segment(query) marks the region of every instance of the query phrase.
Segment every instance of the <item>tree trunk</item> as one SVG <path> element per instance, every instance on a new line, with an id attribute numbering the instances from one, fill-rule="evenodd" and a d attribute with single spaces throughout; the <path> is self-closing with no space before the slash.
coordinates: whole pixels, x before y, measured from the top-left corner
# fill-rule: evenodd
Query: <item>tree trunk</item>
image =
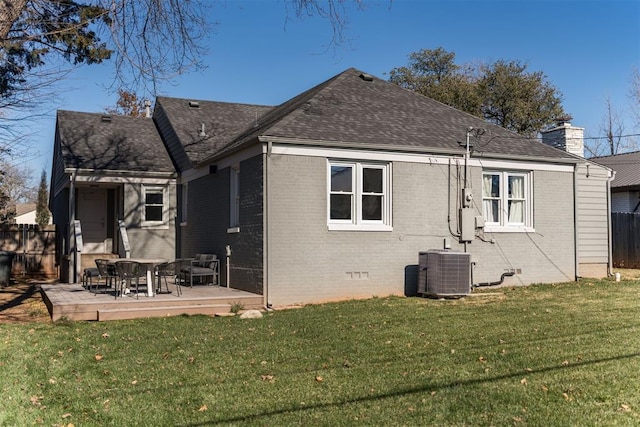
<path id="1" fill-rule="evenodd" d="M 0 43 L 4 42 L 9 31 L 14 22 L 18 19 L 28 0 L 0 0 Z"/>

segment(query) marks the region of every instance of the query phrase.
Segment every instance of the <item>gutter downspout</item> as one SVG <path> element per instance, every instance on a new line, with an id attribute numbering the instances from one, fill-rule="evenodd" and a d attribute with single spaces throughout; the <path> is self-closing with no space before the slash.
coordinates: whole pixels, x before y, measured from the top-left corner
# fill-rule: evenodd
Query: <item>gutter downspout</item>
<path id="1" fill-rule="evenodd" d="M 74 170 L 71 175 L 70 180 L 68 204 L 68 228 L 67 232 L 68 246 L 68 253 L 66 254 L 69 258 L 68 269 L 67 276 L 68 274 L 68 283 L 76 283 L 76 265 L 75 254 L 76 250 L 75 229 L 75 186 L 77 170 Z"/>
<path id="2" fill-rule="evenodd" d="M 264 265 L 263 294 L 263 303 L 266 308 L 271 308 L 271 302 L 269 297 L 270 271 L 270 265 L 269 261 L 270 251 L 270 206 L 269 199 L 270 195 L 269 186 L 269 178 L 270 162 L 273 146 L 272 140 L 267 140 L 267 151 L 264 157 L 264 186 L 263 193 L 264 215 L 263 223 L 264 231 L 264 248 L 263 261 Z"/>
<path id="3" fill-rule="evenodd" d="M 607 197 L 607 222 L 608 244 L 608 260 L 607 275 L 612 277 L 613 273 L 612 244 L 612 232 L 611 209 L 611 183 L 615 178 L 616 172 L 612 170 L 609 177 L 607 179 L 606 191 Z"/>
<path id="4" fill-rule="evenodd" d="M 574 165 L 573 183 L 573 187 L 574 195 L 573 193 L 574 213 L 574 261 L 575 277 L 575 281 L 578 281 L 579 277 L 579 239 L 578 234 L 579 230 L 578 221 L 578 182 L 577 184 L 578 176 L 578 164 Z"/>

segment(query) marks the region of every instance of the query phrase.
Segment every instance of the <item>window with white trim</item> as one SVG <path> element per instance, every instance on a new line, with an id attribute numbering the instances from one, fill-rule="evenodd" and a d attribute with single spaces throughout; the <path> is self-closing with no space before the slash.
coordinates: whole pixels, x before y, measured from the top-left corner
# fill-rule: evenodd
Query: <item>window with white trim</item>
<path id="1" fill-rule="evenodd" d="M 488 171 L 483 172 L 482 193 L 483 200 L 482 205 L 485 224 L 489 229 L 502 227 L 506 229 L 511 228 L 523 230 L 533 227 L 532 200 L 532 176 L 530 172 Z"/>
<path id="2" fill-rule="evenodd" d="M 230 221 L 229 228 L 235 228 L 239 227 L 240 211 L 240 170 L 239 165 L 235 165 L 230 168 Z"/>
<path id="3" fill-rule="evenodd" d="M 165 223 L 165 204 L 167 199 L 166 194 L 166 187 L 150 186 L 143 186 L 142 189 L 144 202 L 143 219 L 143 225 L 147 226 L 152 225 L 160 225 Z"/>
<path id="4" fill-rule="evenodd" d="M 328 165 L 328 228 L 334 230 L 391 230 L 390 164 L 372 164 L 356 162 L 347 162 L 331 161 Z"/>
<path id="5" fill-rule="evenodd" d="M 182 194 L 181 203 L 181 223 L 186 224 L 188 220 L 188 183 L 185 183 L 181 185 Z"/>

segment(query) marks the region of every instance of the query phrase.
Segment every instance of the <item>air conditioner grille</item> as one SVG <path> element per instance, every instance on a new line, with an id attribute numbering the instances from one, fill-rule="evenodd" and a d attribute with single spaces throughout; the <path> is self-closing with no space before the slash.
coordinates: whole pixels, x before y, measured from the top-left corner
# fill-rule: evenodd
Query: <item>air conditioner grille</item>
<path id="1" fill-rule="evenodd" d="M 471 289 L 470 282 L 470 254 L 462 252 L 435 250 L 428 251 L 419 253 L 419 273 L 418 294 L 434 296 L 460 296 L 469 294 Z"/>

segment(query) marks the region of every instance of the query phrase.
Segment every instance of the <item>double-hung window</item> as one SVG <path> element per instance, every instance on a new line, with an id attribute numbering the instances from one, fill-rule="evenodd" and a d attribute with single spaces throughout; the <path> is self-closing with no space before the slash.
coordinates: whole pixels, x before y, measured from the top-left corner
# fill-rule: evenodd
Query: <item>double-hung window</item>
<path id="1" fill-rule="evenodd" d="M 165 220 L 166 189 L 166 187 L 143 186 L 144 209 L 143 212 L 143 226 L 149 226 L 164 225 L 166 221 Z"/>
<path id="2" fill-rule="evenodd" d="M 482 204 L 486 231 L 529 231 L 533 229 L 532 199 L 532 185 L 531 173 L 527 172 L 493 171 L 489 172 L 483 172 L 482 195 L 483 199 Z"/>
<path id="3" fill-rule="evenodd" d="M 356 162 L 339 162 L 330 161 L 328 167 L 328 229 L 333 230 L 359 230 L 384 231 L 391 230 L 390 164 L 372 164 Z"/>

